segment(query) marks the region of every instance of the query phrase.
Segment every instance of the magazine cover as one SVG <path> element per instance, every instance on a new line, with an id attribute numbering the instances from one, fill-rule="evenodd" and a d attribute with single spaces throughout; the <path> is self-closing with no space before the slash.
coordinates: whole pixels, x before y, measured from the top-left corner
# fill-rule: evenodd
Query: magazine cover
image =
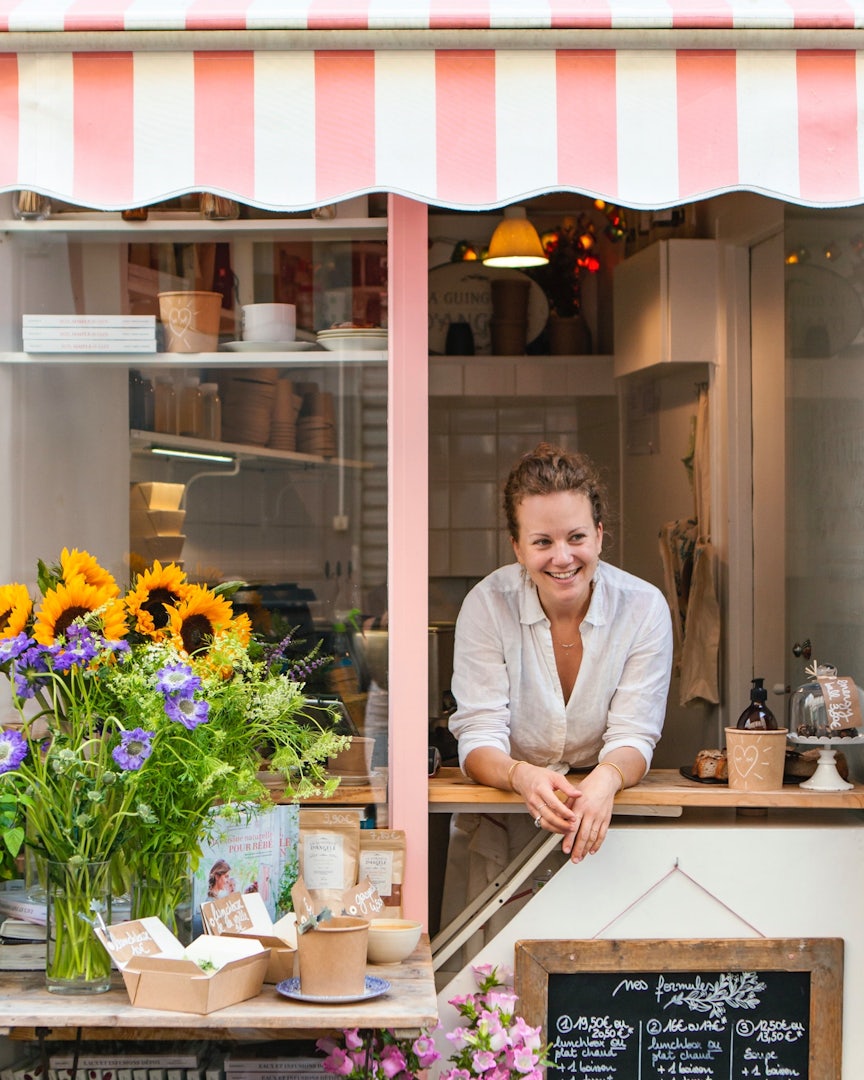
<path id="1" fill-rule="evenodd" d="M 232 813 L 229 817 L 219 807 L 213 810 L 213 825 L 209 838 L 202 846 L 202 855 L 193 878 L 193 937 L 203 932 L 200 908 L 202 902 L 233 893 L 258 892 L 273 922 L 291 910 L 290 891 L 298 874 L 299 807 L 295 804 L 272 806 L 262 811 L 255 807 L 241 808 L 239 819 Z"/>

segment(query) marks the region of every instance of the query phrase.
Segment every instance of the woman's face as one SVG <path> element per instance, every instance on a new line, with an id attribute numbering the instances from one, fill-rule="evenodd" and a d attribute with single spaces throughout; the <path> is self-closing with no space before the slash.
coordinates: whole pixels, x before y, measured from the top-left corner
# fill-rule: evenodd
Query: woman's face
<path id="1" fill-rule="evenodd" d="M 515 556 L 537 588 L 544 609 L 587 605 L 592 582 L 602 549 L 602 524 L 594 526 L 589 497 L 578 492 L 558 492 L 550 494 L 525 496 L 517 507 L 518 540 L 512 540 Z"/>

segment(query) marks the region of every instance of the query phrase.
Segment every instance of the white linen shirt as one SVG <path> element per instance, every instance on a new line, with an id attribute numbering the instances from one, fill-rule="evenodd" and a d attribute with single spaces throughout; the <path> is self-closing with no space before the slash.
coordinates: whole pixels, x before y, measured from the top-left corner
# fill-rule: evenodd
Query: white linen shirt
<path id="1" fill-rule="evenodd" d="M 515 758 L 566 773 L 572 767 L 593 766 L 614 748 L 633 747 L 644 756 L 647 770 L 662 730 L 671 671 L 673 642 L 670 612 L 664 594 L 654 586 L 603 561 L 597 567 L 590 604 L 580 628 L 584 655 L 569 701 L 565 702 L 554 656 L 550 622 L 542 608 L 535 587 L 517 562 L 500 568 L 483 579 L 467 594 L 456 622 L 452 690 L 458 706 L 448 726 L 458 740 L 460 767 L 473 749 L 495 746 Z"/>

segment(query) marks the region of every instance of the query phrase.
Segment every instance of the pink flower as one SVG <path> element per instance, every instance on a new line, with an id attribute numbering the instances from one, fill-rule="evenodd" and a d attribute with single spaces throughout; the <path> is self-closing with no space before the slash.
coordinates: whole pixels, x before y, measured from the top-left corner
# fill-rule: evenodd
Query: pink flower
<path id="1" fill-rule="evenodd" d="M 498 1064 L 495 1056 L 491 1051 L 485 1050 L 479 1050 L 472 1056 L 472 1064 L 474 1069 L 477 1074 L 484 1073 L 492 1069 Z"/>
<path id="2" fill-rule="evenodd" d="M 521 1041 L 527 1047 L 534 1050 L 539 1050 L 541 1046 L 540 1033 L 541 1029 L 540 1026 L 534 1027 L 530 1026 L 522 1017 L 516 1017 L 514 1022 L 510 1029 L 510 1035 L 514 1044 Z"/>
<path id="3" fill-rule="evenodd" d="M 354 1069 L 354 1063 L 342 1049 L 335 1047 L 330 1055 L 324 1060 L 323 1064 L 324 1070 L 343 1076 L 350 1076 Z"/>
<path id="4" fill-rule="evenodd" d="M 461 1050 L 468 1045 L 468 1041 L 471 1035 L 471 1030 L 461 1027 L 457 1027 L 450 1032 L 446 1033 L 445 1037 L 452 1042 L 457 1050 Z"/>
<path id="5" fill-rule="evenodd" d="M 536 1065 L 538 1060 L 537 1056 L 530 1048 L 523 1048 L 516 1051 L 513 1056 L 514 1066 L 519 1073 L 526 1074 L 532 1072 Z"/>
<path id="6" fill-rule="evenodd" d="M 434 1039 L 429 1035 L 417 1038 L 412 1045 L 412 1049 L 417 1058 L 421 1068 L 427 1068 L 440 1058 L 440 1054 L 435 1047 Z"/>
<path id="7" fill-rule="evenodd" d="M 359 1029 L 348 1029 L 344 1031 L 345 1047 L 350 1050 L 357 1050 L 365 1047 L 364 1039 L 360 1036 Z"/>

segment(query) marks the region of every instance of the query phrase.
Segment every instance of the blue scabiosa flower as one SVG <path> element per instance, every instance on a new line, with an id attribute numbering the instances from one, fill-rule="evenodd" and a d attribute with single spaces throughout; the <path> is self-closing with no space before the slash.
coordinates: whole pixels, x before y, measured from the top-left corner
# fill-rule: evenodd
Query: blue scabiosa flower
<path id="1" fill-rule="evenodd" d="M 42 645 L 32 643 L 18 655 L 13 665 L 15 692 L 20 699 L 29 699 L 34 697 L 36 690 L 48 685 L 50 650 Z"/>
<path id="2" fill-rule="evenodd" d="M 138 727 L 130 731 L 121 732 L 121 742 L 112 752 L 112 759 L 123 769 L 129 771 L 138 771 L 152 752 L 152 742 L 153 734 Z"/>
<path id="3" fill-rule="evenodd" d="M 33 642 L 24 631 L 13 637 L 0 639 L 0 665 L 15 659 L 30 646 Z"/>
<path id="4" fill-rule="evenodd" d="M 52 663 L 55 672 L 66 672 L 76 665 L 84 666 L 92 662 L 99 654 L 102 648 L 103 639 L 81 623 L 72 623 L 67 629 L 64 640 L 51 647 Z"/>
<path id="5" fill-rule="evenodd" d="M 202 723 L 206 723 L 209 717 L 209 702 L 202 700 L 197 700 L 192 697 L 178 697 L 168 696 L 165 700 L 165 711 L 170 720 L 182 723 L 188 730 L 193 730 Z"/>
<path id="6" fill-rule="evenodd" d="M 157 671 L 157 689 L 166 695 L 191 697 L 200 687 L 201 683 L 200 677 L 194 674 L 186 664 L 179 662 L 173 664 L 169 664 Z"/>
<path id="7" fill-rule="evenodd" d="M 27 755 L 27 744 L 23 735 L 17 730 L 12 729 L 0 731 L 0 774 L 16 770 Z"/>

